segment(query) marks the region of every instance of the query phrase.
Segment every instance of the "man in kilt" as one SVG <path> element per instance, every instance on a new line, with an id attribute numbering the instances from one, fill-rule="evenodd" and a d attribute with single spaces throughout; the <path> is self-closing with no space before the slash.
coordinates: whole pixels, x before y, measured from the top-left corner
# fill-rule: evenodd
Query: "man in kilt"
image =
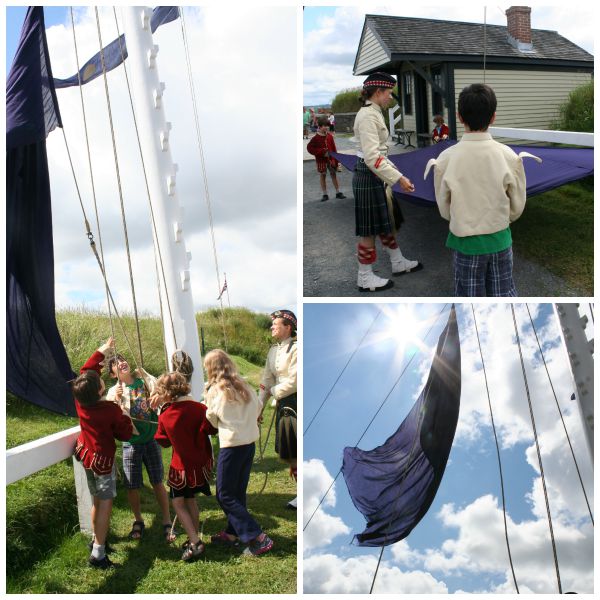
<path id="1" fill-rule="evenodd" d="M 276 402 L 275 443 L 275 450 L 281 459 L 290 465 L 290 475 L 296 479 L 297 471 L 296 425 L 297 413 L 297 359 L 296 334 L 297 320 L 293 312 L 289 310 L 277 310 L 271 314 L 272 323 L 271 335 L 278 342 L 271 347 L 268 353 L 262 380 L 260 387 L 259 399 L 264 407 L 268 398 L 272 396 Z M 289 508 L 296 509 L 298 500 L 295 498 L 287 504 Z"/>
<path id="2" fill-rule="evenodd" d="M 400 275 L 422 269 L 422 265 L 417 261 L 407 259 L 402 254 L 398 246 L 395 235 L 402 220 L 401 212 L 393 210 L 391 187 L 397 182 L 405 193 L 414 191 L 414 187 L 410 180 L 402 175 L 387 157 L 387 140 L 389 136 L 382 112 L 392 101 L 392 90 L 396 83 L 395 79 L 386 73 L 378 72 L 368 76 L 363 85 L 360 101 L 363 106 L 356 115 L 354 126 L 354 134 L 359 143 L 358 160 L 352 182 L 355 201 L 356 234 L 359 238 L 358 249 L 358 260 L 359 264 L 357 284 L 360 292 L 385 290 L 393 287 L 393 281 L 378 277 L 373 271 L 372 266 L 376 259 L 375 239 L 377 235 L 391 260 L 392 275 Z"/>

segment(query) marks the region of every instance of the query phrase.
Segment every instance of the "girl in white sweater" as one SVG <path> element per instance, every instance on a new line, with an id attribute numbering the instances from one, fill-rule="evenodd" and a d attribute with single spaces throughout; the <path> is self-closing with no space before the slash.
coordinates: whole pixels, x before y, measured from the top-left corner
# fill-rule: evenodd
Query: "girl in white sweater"
<path id="1" fill-rule="evenodd" d="M 255 450 L 255 442 L 259 436 L 258 421 L 261 411 L 261 405 L 255 393 L 240 376 L 234 363 L 224 351 L 217 349 L 207 353 L 204 361 L 207 377 L 207 389 L 205 395 L 207 410 L 206 417 L 214 427 L 218 429 L 220 448 L 217 466 L 217 481 L 216 485 L 217 499 L 227 518 L 227 528 L 210 538 L 212 542 L 233 546 L 241 542 L 247 546 L 243 553 L 257 556 L 271 550 L 273 543 L 246 509 L 246 493 Z"/>

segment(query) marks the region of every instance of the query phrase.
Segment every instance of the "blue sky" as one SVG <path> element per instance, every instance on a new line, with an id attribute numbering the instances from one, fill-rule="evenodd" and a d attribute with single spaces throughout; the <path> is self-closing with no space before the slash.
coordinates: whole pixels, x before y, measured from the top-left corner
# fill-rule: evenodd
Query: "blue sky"
<path id="1" fill-rule="evenodd" d="M 226 272 L 230 304 L 268 313 L 279 306 L 297 310 L 296 177 L 296 120 L 297 8 L 293 6 L 273 7 L 239 6 L 233 12 L 225 2 L 204 7 L 185 7 L 185 21 L 194 81 L 222 287 Z M 218 288 L 203 177 L 196 135 L 180 20 L 160 27 L 153 36 L 159 51 L 157 63 L 161 81 L 166 85 L 163 101 L 166 120 L 173 125 L 169 137 L 172 160 L 177 164 L 177 199 L 185 212 L 183 220 L 186 250 L 191 253 L 190 276 L 196 310 L 217 306 Z M 53 131 L 47 141 L 53 209 L 56 297 L 57 309 L 80 307 L 107 311 L 102 278 L 86 238 L 81 211 L 61 131 Z M 138 308 L 142 312 L 159 314 L 151 225 L 144 182 L 123 67 L 107 74 L 127 219 Z M 99 77 L 83 88 L 107 273 L 120 313 L 133 311 L 116 175 L 103 78 Z M 57 91 L 61 114 L 84 203 L 98 241 L 99 235 L 96 228 L 79 90 L 75 87 Z M 70 16 L 68 7 L 44 7 L 47 39 L 54 77 L 65 78 L 77 73 Z M 80 65 L 99 51 L 95 14 L 92 6 L 74 7 Z M 6 7 L 6 69 L 10 69 L 27 7 Z M 117 37 L 112 7 L 98 7 L 104 45 Z M 265 95 L 270 98 L 271 136 L 264 136 L 264 119 L 248 119 L 248 115 L 264 113 Z M 122 11 L 118 8 L 119 29 L 123 32 Z M 277 152 L 273 154 L 273 139 L 277 140 Z M 278 47 L 277 57 L 272 54 L 272 46 Z M 270 45 L 258 42 L 268 38 Z M 256 65 L 267 65 L 257 72 Z"/>
<path id="2" fill-rule="evenodd" d="M 381 307 L 383 311 L 304 438 L 304 496 L 306 521 L 341 466 L 343 447 L 354 446 L 400 373 L 408 357 L 421 348 L 360 444 L 364 450 L 381 444 L 397 428 L 419 394 L 429 370 L 433 350 L 447 318 L 448 306 L 423 345 L 419 343 L 444 305 L 307 304 L 304 308 L 304 421 L 307 425 Z M 444 478 L 430 511 L 406 540 L 386 549 L 377 592 L 514 592 L 512 578 L 507 578 L 508 563 L 501 520 L 501 501 L 497 461 L 478 350 L 475 341 L 470 304 L 457 306 L 461 342 L 463 382 L 459 425 Z M 512 549 L 521 591 L 555 593 L 556 586 L 545 513 L 539 482 L 528 410 L 513 333 L 512 315 L 506 305 L 479 305 L 475 307 L 501 446 Z M 562 430 L 557 429 L 558 415 L 524 305 L 517 305 L 516 310 L 542 449 L 542 458 L 548 482 L 564 590 L 589 591 L 594 577 L 590 563 L 593 533 Z M 379 550 L 351 546 L 351 536 L 361 531 L 365 521 L 352 504 L 341 474 L 334 487 L 333 504 L 324 503 L 305 531 L 304 588 L 307 592 L 367 592 Z M 577 454 L 591 496 L 591 467 L 582 437 L 580 420 L 574 405 L 569 400 L 573 385 L 551 305 L 529 306 Z M 483 517 L 495 534 L 486 535 L 477 525 Z M 489 550 L 473 557 L 480 544 Z"/>
<path id="3" fill-rule="evenodd" d="M 431 18 L 443 20 L 484 23 L 484 6 L 471 3 L 441 2 L 436 5 L 403 2 L 386 5 L 324 6 L 308 6 L 304 9 L 303 46 L 304 77 L 303 105 L 329 104 L 338 91 L 358 86 L 364 78 L 353 76 L 352 71 L 366 13 L 398 16 Z M 534 0 L 526 4 L 532 8 L 531 19 L 533 28 L 557 31 L 563 36 L 593 54 L 595 30 L 595 13 L 592 3 L 566 3 L 550 5 L 542 0 Z M 487 6 L 487 24 L 506 25 L 506 18 L 503 12 L 509 5 L 493 5 Z"/>

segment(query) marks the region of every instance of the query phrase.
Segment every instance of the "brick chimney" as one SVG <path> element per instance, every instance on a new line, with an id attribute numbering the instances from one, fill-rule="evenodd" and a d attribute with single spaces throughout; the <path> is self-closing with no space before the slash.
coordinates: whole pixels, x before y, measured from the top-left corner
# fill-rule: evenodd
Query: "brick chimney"
<path id="1" fill-rule="evenodd" d="M 531 31 L 531 8 L 526 6 L 512 6 L 506 11 L 508 34 L 508 39 L 509 43 L 519 50 L 525 52 L 533 50 Z"/>

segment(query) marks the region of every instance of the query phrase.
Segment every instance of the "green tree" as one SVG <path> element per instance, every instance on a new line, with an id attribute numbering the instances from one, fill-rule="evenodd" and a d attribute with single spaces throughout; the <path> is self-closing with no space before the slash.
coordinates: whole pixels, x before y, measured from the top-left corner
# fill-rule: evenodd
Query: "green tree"
<path id="1" fill-rule="evenodd" d="M 560 118 L 550 126 L 559 130 L 581 132 L 594 132 L 594 84 L 592 79 L 589 82 L 576 88 L 570 93 L 567 101 L 559 107 Z"/>

